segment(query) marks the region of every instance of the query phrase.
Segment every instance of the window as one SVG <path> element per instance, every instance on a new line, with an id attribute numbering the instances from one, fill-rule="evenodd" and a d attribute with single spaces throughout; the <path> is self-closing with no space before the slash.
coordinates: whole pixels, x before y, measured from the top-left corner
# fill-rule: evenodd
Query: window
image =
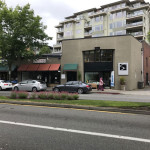
<path id="1" fill-rule="evenodd" d="M 84 62 L 89 62 L 89 51 L 85 51 L 87 52 L 84 52 Z"/>
<path id="2" fill-rule="evenodd" d="M 99 22 L 100 21 L 100 17 L 98 16 L 99 17 L 95 17 L 95 22 Z"/>
<path id="3" fill-rule="evenodd" d="M 113 56 L 112 58 L 113 55 L 112 50 L 101 50 L 101 61 L 104 62 L 112 62 Z"/>
<path id="4" fill-rule="evenodd" d="M 89 56 L 89 62 L 94 62 L 94 51 L 90 51 Z"/>
<path id="5" fill-rule="evenodd" d="M 80 34 L 82 31 L 83 30 L 76 30 L 76 34 Z"/>
<path id="6" fill-rule="evenodd" d="M 70 31 L 66 31 L 64 34 L 65 37 L 71 36 L 72 34 L 72 32 Z"/>

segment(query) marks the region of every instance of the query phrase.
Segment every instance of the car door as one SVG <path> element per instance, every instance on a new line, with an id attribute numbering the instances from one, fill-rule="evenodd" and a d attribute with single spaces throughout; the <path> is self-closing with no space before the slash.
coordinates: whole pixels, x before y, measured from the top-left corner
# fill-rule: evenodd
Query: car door
<path id="1" fill-rule="evenodd" d="M 26 89 L 27 83 L 29 81 L 26 80 L 21 82 L 18 84 L 18 87 L 21 92 L 22 91 L 26 91 L 27 87 Z"/>
<path id="2" fill-rule="evenodd" d="M 71 92 L 72 88 L 72 81 L 67 82 L 64 86 L 64 91 Z"/>

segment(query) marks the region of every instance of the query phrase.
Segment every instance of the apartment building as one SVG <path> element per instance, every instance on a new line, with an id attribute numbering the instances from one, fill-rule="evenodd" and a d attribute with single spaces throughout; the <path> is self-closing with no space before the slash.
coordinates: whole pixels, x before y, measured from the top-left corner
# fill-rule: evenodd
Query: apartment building
<path id="1" fill-rule="evenodd" d="M 77 39 L 82 38 L 99 37 L 106 36 L 127 35 L 132 35 L 140 41 L 145 40 L 147 41 L 147 34 L 150 30 L 150 4 L 146 2 L 143 0 L 136 0 L 132 1 L 126 0 L 122 0 L 116 2 L 101 6 L 98 8 L 93 8 L 83 11 L 75 13 L 71 16 L 66 17 L 64 21 L 60 22 L 59 25 L 55 26 L 58 30 L 56 34 L 57 34 L 56 44 L 54 45 L 53 46 L 53 53 L 62 53 L 62 40 L 67 39 Z"/>

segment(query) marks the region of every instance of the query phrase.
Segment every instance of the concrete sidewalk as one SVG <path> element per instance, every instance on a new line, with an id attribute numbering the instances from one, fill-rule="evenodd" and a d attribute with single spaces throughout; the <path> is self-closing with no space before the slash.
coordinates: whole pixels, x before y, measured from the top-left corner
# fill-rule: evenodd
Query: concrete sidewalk
<path id="1" fill-rule="evenodd" d="M 148 96 L 149 95 L 150 97 L 150 86 L 148 86 L 143 89 L 138 89 L 130 91 L 117 90 L 111 89 L 104 89 L 104 91 L 99 91 L 96 89 L 92 89 L 91 93 L 95 93 L 108 94 L 117 94 L 132 95 L 141 95 Z M 52 88 L 50 87 L 47 88 L 48 91 L 52 91 Z"/>

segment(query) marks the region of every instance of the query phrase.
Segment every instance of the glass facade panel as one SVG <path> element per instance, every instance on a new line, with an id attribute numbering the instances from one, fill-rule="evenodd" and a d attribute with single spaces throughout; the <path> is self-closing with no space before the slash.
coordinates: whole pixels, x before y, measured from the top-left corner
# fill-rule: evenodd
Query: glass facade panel
<path id="1" fill-rule="evenodd" d="M 112 50 L 101 50 L 101 61 L 104 62 L 112 62 L 113 60 L 113 55 Z"/>
<path id="2" fill-rule="evenodd" d="M 90 51 L 89 56 L 89 62 L 94 62 L 94 58 L 95 60 L 94 55 L 94 51 Z"/>
<path id="3" fill-rule="evenodd" d="M 89 51 L 85 51 L 87 52 L 84 52 L 84 62 L 89 62 Z"/>

